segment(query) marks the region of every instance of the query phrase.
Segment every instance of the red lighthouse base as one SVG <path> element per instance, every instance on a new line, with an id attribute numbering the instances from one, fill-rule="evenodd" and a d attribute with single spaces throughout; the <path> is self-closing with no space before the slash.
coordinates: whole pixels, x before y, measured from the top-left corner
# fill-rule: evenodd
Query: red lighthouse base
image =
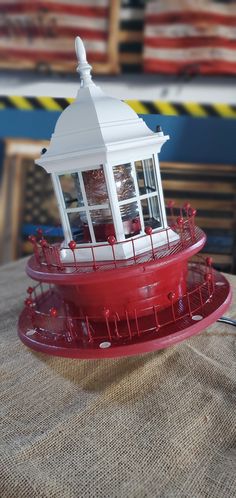
<path id="1" fill-rule="evenodd" d="M 114 316 L 113 321 L 104 313 L 104 322 L 96 322 L 84 316 L 74 316 L 68 313 L 67 304 L 55 287 L 42 288 L 42 284 L 38 284 L 31 292 L 34 298 L 33 305 L 30 299 L 20 316 L 18 331 L 21 340 L 30 348 L 53 355 L 74 358 L 105 358 L 139 354 L 165 348 L 198 333 L 221 317 L 230 304 L 231 298 L 231 290 L 228 282 L 223 275 L 212 269 L 207 273 L 204 265 L 201 261 L 188 262 L 187 290 L 176 300 L 170 300 L 169 306 L 159 310 L 158 306 L 154 306 L 141 316 L 133 316 L 128 314 L 124 319 L 120 320 Z"/>

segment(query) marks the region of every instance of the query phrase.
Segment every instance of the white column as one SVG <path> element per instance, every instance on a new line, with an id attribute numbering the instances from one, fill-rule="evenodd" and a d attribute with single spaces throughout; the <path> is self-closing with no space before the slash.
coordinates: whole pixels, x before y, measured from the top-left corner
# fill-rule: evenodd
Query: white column
<path id="1" fill-rule="evenodd" d="M 64 200 L 61 188 L 60 182 L 58 177 L 55 173 L 51 173 L 51 176 L 54 189 L 56 197 L 62 225 L 63 230 L 66 244 L 67 244 L 71 241 L 72 237 L 69 223 L 67 213 L 65 212 L 64 205 Z"/>
<path id="2" fill-rule="evenodd" d="M 153 159 L 156 171 L 158 188 L 159 199 L 161 214 L 162 219 L 163 223 L 163 227 L 165 228 L 169 225 L 167 225 L 167 220 L 165 206 L 164 198 L 163 193 L 162 183 L 160 171 L 159 161 L 158 154 L 153 154 Z"/>
<path id="3" fill-rule="evenodd" d="M 104 167 L 104 171 L 107 188 L 111 211 L 115 230 L 116 240 L 119 241 L 125 240 L 124 234 L 124 230 L 118 200 L 116 186 L 114 178 L 113 170 L 112 166 L 105 162 Z"/>

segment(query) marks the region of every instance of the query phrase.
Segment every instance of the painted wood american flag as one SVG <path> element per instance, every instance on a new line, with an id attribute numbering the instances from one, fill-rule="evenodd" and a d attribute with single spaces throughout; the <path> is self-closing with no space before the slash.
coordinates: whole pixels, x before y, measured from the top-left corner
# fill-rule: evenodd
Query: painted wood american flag
<path id="1" fill-rule="evenodd" d="M 236 74 L 236 0 L 152 0 L 147 2 L 145 13 L 144 46 L 144 72 L 174 74 L 180 73 L 221 74 Z"/>
<path id="2" fill-rule="evenodd" d="M 63 67 L 72 64 L 75 68 L 74 36 L 78 35 L 82 37 L 85 43 L 88 57 L 91 63 L 106 63 L 108 58 L 109 16 L 110 4 L 109 0 L 0 0 L 0 59 L 8 63 L 12 61 L 21 62 L 23 68 L 31 65 L 38 66 L 42 65 Z"/>

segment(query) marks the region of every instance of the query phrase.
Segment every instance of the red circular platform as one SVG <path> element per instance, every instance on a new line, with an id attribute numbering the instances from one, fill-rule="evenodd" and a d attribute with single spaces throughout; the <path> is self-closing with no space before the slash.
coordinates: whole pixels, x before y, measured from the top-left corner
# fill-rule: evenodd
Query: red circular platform
<path id="1" fill-rule="evenodd" d="M 104 323 L 98 322 L 95 317 L 73 316 L 55 287 L 38 284 L 31 292 L 32 300 L 28 299 L 19 319 L 18 333 L 22 341 L 30 348 L 53 355 L 74 358 L 105 358 L 139 354 L 168 347 L 200 332 L 221 317 L 230 304 L 231 298 L 231 290 L 228 282 L 223 275 L 212 269 L 207 274 L 205 264 L 200 261 L 188 263 L 187 291 L 176 301 L 171 302 L 167 308 L 159 310 L 157 305 L 143 311 L 145 316 L 135 316 L 128 313 L 125 319 L 120 320 L 114 315 L 112 319 L 104 314 Z"/>

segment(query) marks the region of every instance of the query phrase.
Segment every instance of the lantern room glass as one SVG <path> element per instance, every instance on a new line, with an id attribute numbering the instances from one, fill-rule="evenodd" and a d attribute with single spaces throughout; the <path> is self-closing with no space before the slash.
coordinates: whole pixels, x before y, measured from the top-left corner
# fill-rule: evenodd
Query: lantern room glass
<path id="1" fill-rule="evenodd" d="M 155 230 L 163 226 L 163 219 L 161 211 L 156 168 L 154 158 L 151 157 L 146 159 L 138 160 L 133 163 L 132 162 L 114 166 L 113 170 L 120 212 L 123 228 L 124 238 L 128 238 L 137 235 L 145 231 L 145 227 L 150 226 Z"/>
<path id="2" fill-rule="evenodd" d="M 79 244 L 106 242 L 109 235 L 115 236 L 113 220 L 109 202 L 103 166 L 101 165 L 96 168 L 71 173 L 64 175 L 59 175 L 59 180 L 64 202 L 64 215 L 71 238 Z"/>

